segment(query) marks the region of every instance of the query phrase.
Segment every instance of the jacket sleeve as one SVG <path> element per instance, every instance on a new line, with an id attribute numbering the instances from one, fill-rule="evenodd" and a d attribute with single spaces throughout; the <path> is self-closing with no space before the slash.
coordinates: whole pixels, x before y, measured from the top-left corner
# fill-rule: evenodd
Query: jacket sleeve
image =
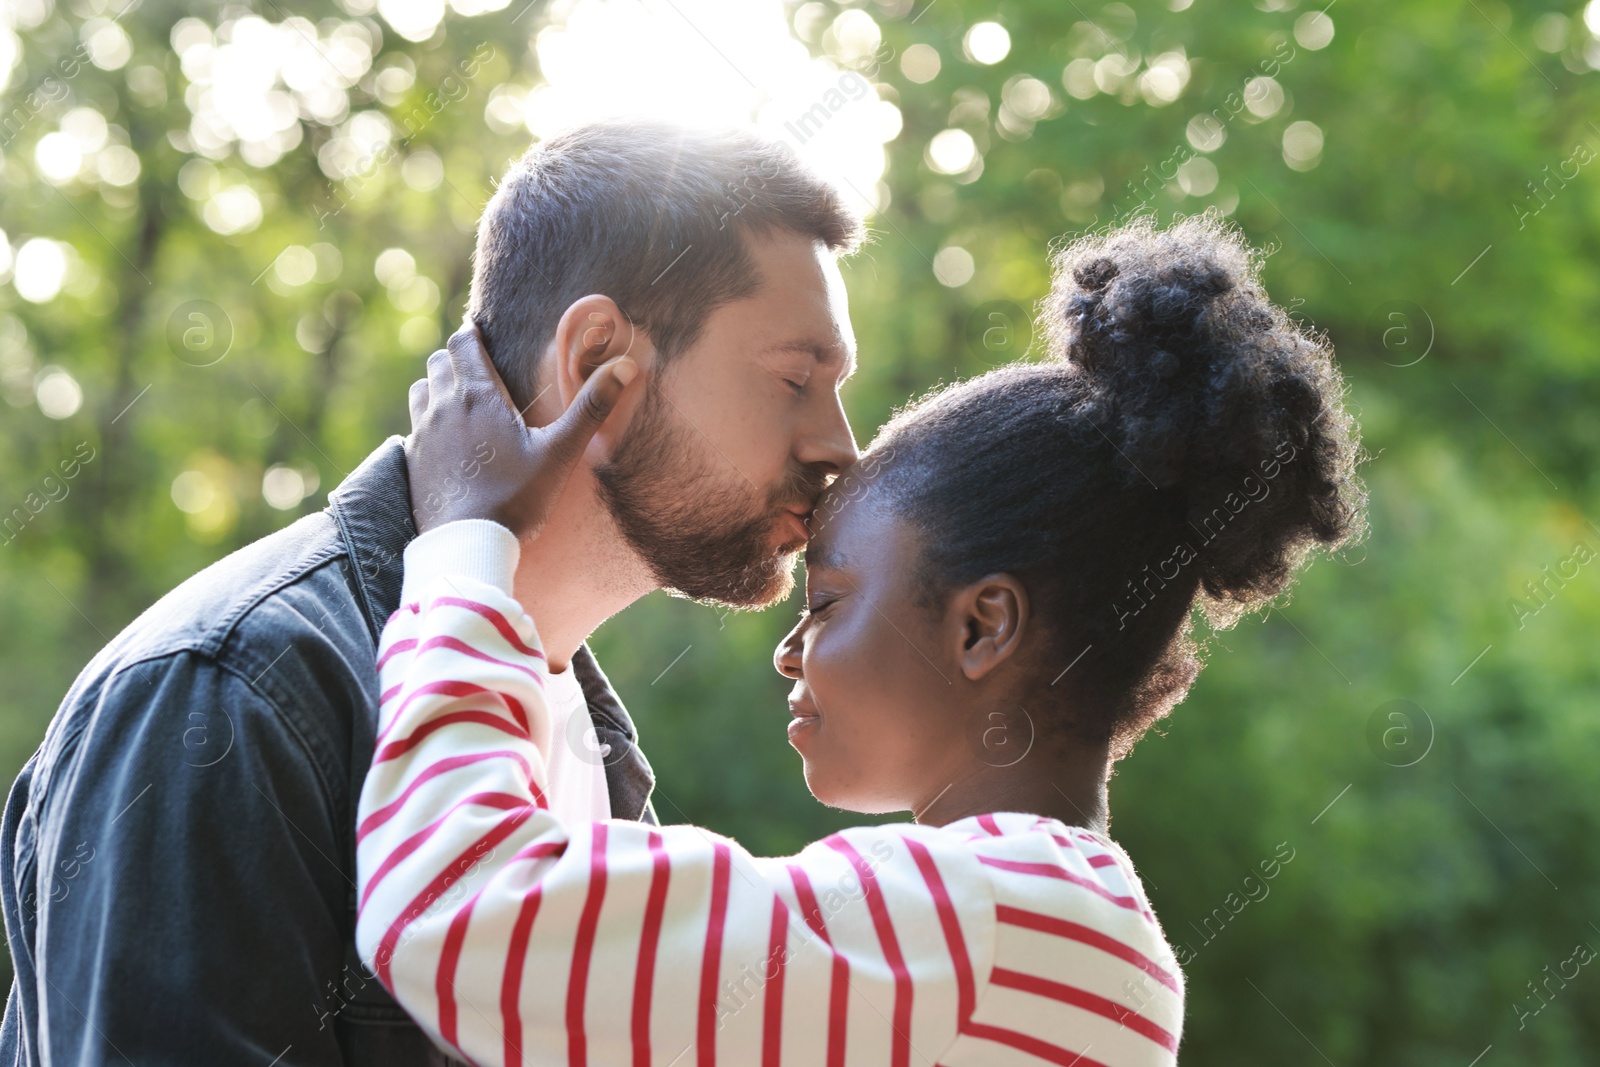
<path id="1" fill-rule="evenodd" d="M 52 767 L 48 788 L 34 799 L 17 827 L 11 895 L 20 926 L 32 930 L 30 958 L 20 965 L 14 1002 L 31 1009 L 21 1028 L 37 1037 L 27 1061 L 82 1064 L 268 1063 L 281 1054 L 295 1064 L 342 1064 L 325 991 L 341 978 L 342 906 L 353 887 L 339 864 L 347 842 L 321 776 L 281 712 L 245 679 L 200 653 L 185 652 L 120 668 L 72 721 L 82 732 Z"/>
<path id="2" fill-rule="evenodd" d="M 363 960 L 440 1045 L 480 1064 L 635 1062 L 646 1047 L 653 1063 L 765 1062 L 768 1052 L 820 1062 L 830 1050 L 893 1067 L 936 1056 L 949 1045 L 988 978 L 994 930 L 992 891 L 974 856 L 947 834 L 917 826 L 868 827 L 844 832 L 786 859 L 758 859 L 731 841 L 689 825 L 662 828 L 620 820 L 566 827 L 546 808 L 546 752 L 552 740 L 543 694 L 545 664 L 533 624 L 499 582 L 463 563 L 425 583 L 408 556 L 407 593 L 385 631 L 379 656 L 383 697 L 378 744 L 358 810 L 357 857 L 360 906 L 356 941 Z M 453 556 L 461 562 L 483 556 L 463 545 Z"/>

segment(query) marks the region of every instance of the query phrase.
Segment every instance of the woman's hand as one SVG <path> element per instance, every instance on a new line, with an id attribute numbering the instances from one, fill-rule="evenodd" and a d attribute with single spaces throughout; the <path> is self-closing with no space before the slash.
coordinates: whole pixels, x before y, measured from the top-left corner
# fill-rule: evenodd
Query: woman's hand
<path id="1" fill-rule="evenodd" d="M 520 538 L 532 537 L 543 526 L 587 444 L 612 411 L 625 386 L 636 377 L 638 366 L 624 356 L 595 369 L 567 410 L 547 427 L 526 426 L 483 348 L 474 325 L 469 320 L 427 363 L 427 377 L 414 383 L 408 396 L 413 431 L 405 446 L 413 513 L 419 533 L 459 519 L 489 519 L 503 524 Z"/>

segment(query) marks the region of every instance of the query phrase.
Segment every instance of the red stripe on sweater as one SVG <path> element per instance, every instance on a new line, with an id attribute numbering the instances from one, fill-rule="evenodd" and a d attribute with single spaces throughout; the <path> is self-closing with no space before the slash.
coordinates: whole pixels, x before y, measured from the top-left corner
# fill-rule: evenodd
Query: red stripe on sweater
<path id="1" fill-rule="evenodd" d="M 700 1067 L 714 1067 L 716 1062 L 717 994 L 719 983 L 722 948 L 728 901 L 731 854 L 727 845 L 719 842 L 713 845 L 713 873 L 710 912 L 701 971 L 697 1041 L 697 1061 Z"/>
<path id="2" fill-rule="evenodd" d="M 826 843 L 850 862 L 861 879 L 865 898 L 879 942 L 894 978 L 895 990 L 892 1025 L 894 1033 L 891 1048 L 891 1067 L 909 1067 L 911 1048 L 909 1038 L 912 1008 L 913 986 L 895 931 L 874 872 L 850 843 L 840 834 L 826 839 Z"/>
<path id="3" fill-rule="evenodd" d="M 385 629 L 404 613 L 418 614 L 420 610 L 418 603 L 401 605 L 385 620 Z"/>
<path id="4" fill-rule="evenodd" d="M 1083 989 L 1036 976 L 996 967 L 991 974 L 991 985 L 1019 990 L 1043 997 L 1099 1015 L 1149 1039 L 1175 1055 L 1178 1043 L 1175 1036 L 1145 1016 L 1116 1002 Z"/>
<path id="5" fill-rule="evenodd" d="M 515 810 L 529 805 L 527 798 L 499 792 L 483 792 L 470 795 L 459 801 L 437 819 L 410 835 L 389 851 L 375 871 L 368 879 L 360 900 L 360 906 L 364 907 L 374 891 L 392 869 L 428 841 L 446 820 L 463 806 L 478 805 L 505 810 Z"/>
<path id="6" fill-rule="evenodd" d="M 1036 829 L 1044 829 L 1055 843 L 1064 848 L 1069 848 L 1085 856 L 1090 866 L 1100 868 L 1117 864 L 1117 858 L 1109 852 L 1097 852 L 1092 855 L 1082 850 L 1075 840 L 1065 835 L 1053 832 L 1051 820 L 1040 819 L 1036 825 Z M 1094 844 L 1099 844 L 1080 835 L 1079 840 L 1087 840 Z"/>
<path id="7" fill-rule="evenodd" d="M 849 968 L 848 961 L 838 951 L 833 951 L 833 966 L 831 978 L 828 1026 L 827 1067 L 843 1067 L 848 1014 Z M 803 917 L 811 931 L 832 950 L 832 946 L 818 902 L 806 872 L 797 865 L 789 864 L 787 868 L 794 886 Z"/>
<path id="8" fill-rule="evenodd" d="M 979 862 L 989 866 L 1018 873 L 1049 877 L 1080 886 L 1113 903 L 1143 915 L 1146 919 L 1153 922 L 1153 917 L 1132 897 L 1115 895 L 1099 883 L 1053 864 L 1007 860 L 983 855 L 978 855 Z"/>
<path id="9" fill-rule="evenodd" d="M 545 806 L 542 794 L 531 781 L 531 769 L 526 759 L 519 753 L 507 750 L 495 750 L 440 759 L 432 764 L 414 778 L 396 799 L 369 814 L 358 827 L 357 840 L 358 845 L 371 832 L 392 818 L 416 789 L 426 782 L 445 772 L 492 758 L 507 758 L 516 762 L 523 770 L 527 785 L 541 807 Z"/>
<path id="10" fill-rule="evenodd" d="M 975 981 L 971 961 L 952 901 L 930 852 L 922 842 L 909 838 L 903 838 L 923 877 L 935 905 L 951 957 L 957 983 L 958 997 L 958 1029 L 966 1024 L 975 1009 Z"/>
<path id="11" fill-rule="evenodd" d="M 607 827 L 603 822 L 592 826 L 593 842 L 590 851 L 590 877 L 588 891 L 578 924 L 573 951 L 567 994 L 566 1024 L 568 1035 L 568 1067 L 585 1067 L 587 1046 L 584 1012 L 587 985 L 597 924 L 605 893 L 607 877 L 606 858 L 606 841 Z"/>
<path id="12" fill-rule="evenodd" d="M 522 1062 L 520 996 L 521 979 L 526 963 L 530 931 L 542 899 L 542 887 L 536 883 L 524 897 L 509 938 L 500 999 L 502 1017 L 503 1067 L 519 1067 Z M 560 857 L 566 851 L 567 841 L 536 841 L 522 849 L 508 861 L 507 867 L 524 860 Z"/>
<path id="13" fill-rule="evenodd" d="M 459 607 L 479 615 L 491 623 L 500 634 L 516 651 L 543 661 L 545 657 L 542 651 L 526 646 L 507 619 L 495 609 L 474 601 L 453 597 L 438 597 L 429 603 L 431 608 L 446 606 Z"/>
<path id="14" fill-rule="evenodd" d="M 527 957 L 527 948 L 531 929 L 542 899 L 540 887 L 536 884 L 523 900 L 509 938 L 501 991 L 500 1005 L 502 1016 L 503 1050 L 504 1067 L 519 1067 L 523 1063 L 520 1000 L 521 983 Z"/>
<path id="15" fill-rule="evenodd" d="M 784 971 L 787 960 L 787 948 L 788 910 L 781 897 L 774 895 L 769 941 L 769 952 L 763 977 L 765 981 L 762 1051 L 762 1067 L 779 1067 L 782 1035 Z"/>
<path id="16" fill-rule="evenodd" d="M 528 732 L 493 712 L 478 710 L 469 710 L 445 714 L 429 720 L 406 737 L 390 742 L 381 749 L 374 758 L 373 763 L 378 764 L 398 757 L 411 750 L 423 739 L 448 725 L 461 722 L 474 722 L 485 725 L 516 738 L 532 742 Z"/>
<path id="17" fill-rule="evenodd" d="M 377 671 L 381 674 L 384 667 L 394 655 L 416 648 L 417 638 L 405 638 L 387 646 L 377 661 Z"/>
<path id="18" fill-rule="evenodd" d="M 375 953 L 376 977 L 393 993 L 390 972 L 395 949 L 403 931 L 487 852 L 511 834 L 537 810 L 525 804 L 521 809 L 512 811 L 455 858 L 446 868 L 433 878 L 402 912 L 395 918 L 381 940 Z"/>
<path id="19" fill-rule="evenodd" d="M 1005 1028 L 985 1024 L 971 1023 L 965 1032 L 970 1036 L 992 1041 L 1029 1054 L 1062 1067 L 1109 1067 L 1105 1063 L 1045 1041 L 1036 1037 Z"/>
<path id="20" fill-rule="evenodd" d="M 482 892 L 481 888 L 454 916 L 447 931 L 436 976 L 435 990 L 439 1006 L 438 1014 L 441 1037 L 464 1054 L 460 1047 L 457 1032 L 457 1016 L 454 979 L 472 911 Z"/>
<path id="21" fill-rule="evenodd" d="M 1128 944 L 1082 924 L 1006 905 L 997 905 L 996 921 L 1078 941 L 1117 957 L 1137 967 L 1173 991 L 1181 994 L 1181 987 L 1175 977 L 1149 957 Z"/>
<path id="22" fill-rule="evenodd" d="M 452 679 L 442 679 L 424 684 L 410 692 L 390 717 L 388 723 L 379 733 L 375 741 L 375 748 L 382 748 L 413 701 L 421 696 L 438 695 L 454 697 L 464 697 L 483 695 L 498 698 L 507 708 L 525 732 L 529 731 L 528 718 L 520 702 L 506 693 L 468 682 Z"/>
<path id="23" fill-rule="evenodd" d="M 796 891 L 803 919 L 814 934 L 831 947 L 831 942 L 816 898 L 808 876 L 804 869 L 794 864 L 788 864 L 787 868 Z"/>
<path id="24" fill-rule="evenodd" d="M 670 876 L 670 859 L 660 834 L 652 830 L 647 837 L 653 868 L 651 885 L 647 899 L 636 971 L 632 1017 L 632 1042 L 634 1067 L 651 1067 L 650 1023 L 655 965 Z"/>
<path id="25" fill-rule="evenodd" d="M 984 814 L 979 816 L 977 820 L 982 827 L 993 837 L 1001 837 L 1005 835 L 992 814 Z"/>
<path id="26" fill-rule="evenodd" d="M 451 635 L 436 635 L 423 642 L 416 650 L 418 656 L 437 648 L 444 648 L 478 660 L 517 671 L 526 675 L 538 685 L 541 689 L 545 688 L 545 679 L 541 672 L 520 663 L 514 662 L 490 655 Z"/>

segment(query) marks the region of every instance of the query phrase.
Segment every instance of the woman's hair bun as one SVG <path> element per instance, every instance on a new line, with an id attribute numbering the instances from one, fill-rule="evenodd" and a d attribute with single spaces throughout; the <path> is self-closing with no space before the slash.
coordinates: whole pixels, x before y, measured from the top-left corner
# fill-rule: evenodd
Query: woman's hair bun
<path id="1" fill-rule="evenodd" d="M 1044 311 L 1050 358 L 1067 363 L 1077 415 L 1111 446 L 1129 484 L 1178 495 L 1176 537 L 1186 537 L 1194 549 L 1200 584 L 1219 623 L 1273 598 L 1287 586 L 1298 563 L 1313 547 L 1342 542 L 1359 531 L 1365 496 L 1353 472 L 1358 458 L 1354 423 L 1343 407 L 1344 386 L 1325 338 L 1303 328 L 1270 302 L 1258 279 L 1261 260 L 1231 226 L 1204 214 L 1159 230 L 1149 218 L 1066 245 L 1055 257 L 1053 286 Z"/>

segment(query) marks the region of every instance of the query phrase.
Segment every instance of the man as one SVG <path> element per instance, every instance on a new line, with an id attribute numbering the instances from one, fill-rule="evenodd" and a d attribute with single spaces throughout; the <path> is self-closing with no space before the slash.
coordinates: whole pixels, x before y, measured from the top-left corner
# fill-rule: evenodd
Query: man
<path id="1" fill-rule="evenodd" d="M 0 1036 L 0 1063 L 365 1065 L 395 1067 L 446 1062 L 359 963 L 354 946 L 354 809 L 376 739 L 376 635 L 398 604 L 402 552 L 423 509 L 450 508 L 450 497 L 417 501 L 408 493 L 408 464 L 429 461 L 392 438 L 331 494 L 331 506 L 218 562 L 162 599 L 113 641 L 80 675 L 10 795 L 0 836 L 1 894 L 16 974 Z M 515 585 L 546 637 L 557 697 L 573 710 L 559 773 L 572 777 L 577 806 L 592 817 L 648 818 L 653 779 L 626 714 L 583 641 L 605 619 L 655 587 L 740 606 L 763 606 L 787 594 L 807 512 L 827 479 L 857 457 L 837 391 L 853 367 L 854 345 L 835 256 L 855 248 L 861 222 L 787 152 L 745 133 L 692 134 L 661 125 L 617 122 L 582 128 L 536 148 L 511 168 L 479 226 L 470 311 L 501 374 L 531 424 L 557 419 L 597 365 L 626 353 L 643 379 L 598 435 L 538 539 L 526 547 Z M 459 478 L 482 474 L 477 460 Z"/>

